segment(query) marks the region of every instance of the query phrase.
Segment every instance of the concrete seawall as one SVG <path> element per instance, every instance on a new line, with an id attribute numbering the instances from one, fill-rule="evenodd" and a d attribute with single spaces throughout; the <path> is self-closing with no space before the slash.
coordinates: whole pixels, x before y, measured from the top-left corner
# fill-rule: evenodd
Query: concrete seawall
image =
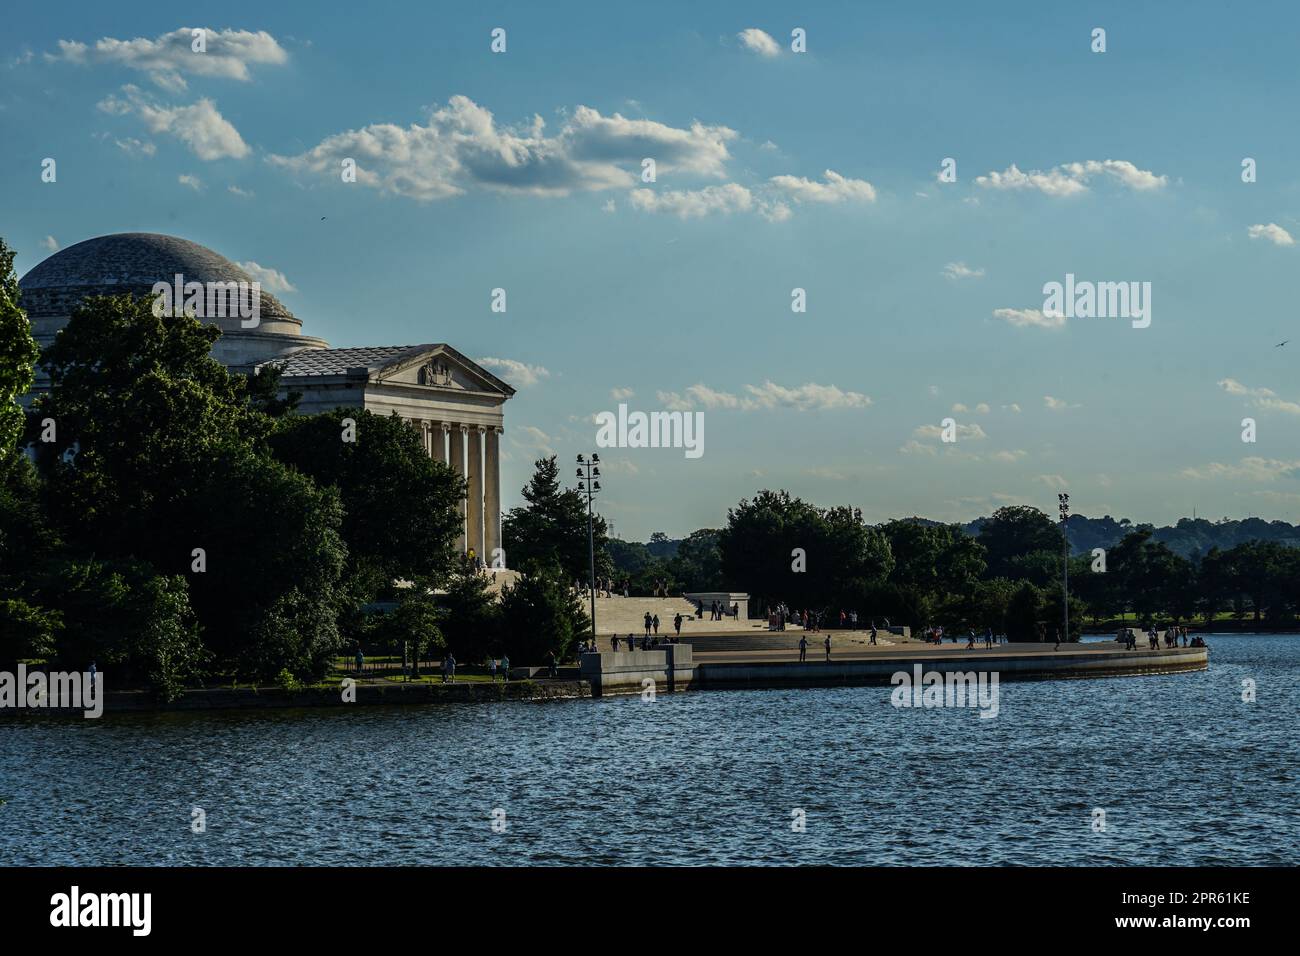
<path id="1" fill-rule="evenodd" d="M 963 648 L 905 647 L 896 646 L 854 659 L 826 660 L 810 651 L 809 660 L 711 660 L 694 663 L 690 646 L 678 645 L 648 651 L 595 653 L 582 656 L 582 682 L 590 684 L 592 696 L 639 693 L 650 679 L 658 692 L 693 689 L 889 684 L 892 676 L 920 664 L 924 670 L 944 673 L 973 671 L 998 672 L 1000 680 L 1029 679 L 1068 679 L 1172 673 L 1208 667 L 1208 648 L 1174 648 L 1130 651 L 1111 645 L 1067 645 L 1057 652 L 1048 645 L 1001 645 L 999 649 L 967 650 Z"/>
<path id="2" fill-rule="evenodd" d="M 1204 669 L 1208 664 L 1208 648 L 1179 648 L 1160 651 L 1056 652 L 1000 654 L 996 652 L 966 653 L 956 650 L 949 654 L 885 655 L 866 660 L 817 660 L 786 662 L 705 663 L 697 665 L 695 685 L 703 688 L 889 684 L 892 675 L 920 664 L 924 670 L 944 673 L 973 671 L 998 672 L 1000 680 L 1029 679 L 1069 679 L 1167 673 Z"/>
<path id="3" fill-rule="evenodd" d="M 688 644 L 662 645 L 654 650 L 622 652 L 607 651 L 582 655 L 580 663 L 581 681 L 590 685 L 592 696 L 597 697 L 612 694 L 641 693 L 646 680 L 653 681 L 656 691 L 671 692 L 692 688 L 697 678 L 697 668 L 693 663 L 693 650 Z"/>

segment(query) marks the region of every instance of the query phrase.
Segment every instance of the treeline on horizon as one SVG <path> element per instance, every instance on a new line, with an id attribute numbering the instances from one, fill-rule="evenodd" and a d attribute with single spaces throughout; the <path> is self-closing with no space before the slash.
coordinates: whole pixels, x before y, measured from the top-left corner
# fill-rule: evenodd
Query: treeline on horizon
<path id="1" fill-rule="evenodd" d="M 946 524 L 913 516 L 868 526 L 857 509 L 847 506 L 821 508 L 782 491 L 763 490 L 729 510 L 727 524 L 719 529 L 701 529 L 678 541 L 656 532 L 646 544 L 612 540 L 608 547 L 619 578 L 631 582 L 632 593 L 644 594 L 661 581 L 673 591 L 747 591 L 757 613 L 782 602 L 792 609 L 828 612 L 833 621 L 841 610 L 856 610 L 861 617 L 919 628 L 933 624 L 959 630 L 990 628 L 1017 641 L 1051 637 L 1064 618 L 1062 579 L 1065 547 L 1061 525 L 1033 506 L 1008 506 L 974 522 Z M 1285 522 L 1183 520 L 1164 530 L 1123 520 L 1070 517 L 1070 639 L 1076 639 L 1085 620 L 1097 624 L 1133 614 L 1141 625 L 1178 624 L 1225 614 L 1275 626 L 1295 625 L 1300 606 L 1300 531 Z"/>

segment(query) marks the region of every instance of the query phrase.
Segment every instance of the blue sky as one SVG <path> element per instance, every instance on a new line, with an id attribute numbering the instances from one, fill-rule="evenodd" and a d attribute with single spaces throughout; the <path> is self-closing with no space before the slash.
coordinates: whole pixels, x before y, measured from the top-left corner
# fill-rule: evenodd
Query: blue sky
<path id="1" fill-rule="evenodd" d="M 1054 512 L 1056 491 L 1068 488 L 1076 512 L 1166 522 L 1187 515 L 1300 519 L 1300 329 L 1292 287 L 1300 253 L 1300 139 L 1293 122 L 1300 12 L 1288 6 L 963 4 L 746 4 L 366 4 L 326 17 L 317 4 L 11 4 L 0 44 L 0 232 L 17 250 L 20 275 L 58 247 L 108 232 L 172 232 L 281 274 L 294 290 L 276 292 L 313 333 L 338 346 L 446 341 L 520 387 L 507 409 L 502 497 L 512 507 L 537 455 L 595 450 L 594 415 L 625 401 L 632 410 L 694 409 L 705 413 L 705 455 L 689 460 L 680 449 L 608 449 L 602 509 L 623 538 L 721 525 L 727 507 L 762 487 L 781 487 L 822 504 L 858 504 L 871 521 L 912 514 L 962 521 L 1018 501 Z M 1084 281 L 1152 283 L 1152 325 L 1135 330 L 1125 318 L 1044 318 L 1042 286 L 1070 273 Z M 169 36 L 191 26 L 214 31 L 202 56 Z M 341 156 L 357 158 L 360 182 L 341 183 Z M 39 181 L 45 156 L 58 160 L 58 183 Z M 957 182 L 936 181 L 944 157 L 956 159 Z M 639 181 L 644 156 L 657 158 L 657 182 Z M 490 312 L 490 291 L 507 289 L 507 313 Z M 952 445 L 937 437 L 945 417 L 961 426 Z M 806 289 L 807 313 L 791 312 L 792 288 Z M 1257 442 L 1241 442 L 1243 417 L 1258 421 Z M 806 30 L 807 53 L 790 52 L 793 28 Z M 494 27 L 506 29 L 506 53 L 489 51 Z M 1106 29 L 1106 53 L 1091 52 L 1092 28 Z M 1242 158 L 1257 161 L 1257 182 L 1242 183 Z"/>

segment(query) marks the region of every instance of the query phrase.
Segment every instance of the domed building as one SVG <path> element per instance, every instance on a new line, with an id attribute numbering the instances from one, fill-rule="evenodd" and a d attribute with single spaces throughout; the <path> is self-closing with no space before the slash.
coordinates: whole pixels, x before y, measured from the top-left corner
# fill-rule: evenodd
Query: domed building
<path id="1" fill-rule="evenodd" d="M 196 282 L 207 292 L 208 311 L 199 308 L 200 321 L 220 327 L 222 334 L 212 348 L 212 356 L 233 371 L 250 375 L 272 365 L 281 368 L 283 390 L 302 392 L 299 413 L 309 414 L 340 407 L 363 408 L 377 414 L 398 414 L 420 433 L 426 452 L 467 479 L 466 523 L 460 546 L 489 562 L 500 545 L 499 437 L 503 430 L 503 407 L 515 389 L 446 344 L 330 348 L 326 341 L 303 334 L 301 321 L 273 295 L 255 286 L 253 278 L 235 263 L 211 249 L 179 237 L 147 233 L 121 233 L 86 240 L 52 254 L 21 278 L 21 306 L 26 310 L 37 344 L 44 350 L 67 323 L 76 304 L 88 296 L 131 293 L 152 296 L 158 282 L 176 288 L 177 308 L 181 307 L 181 291 Z M 224 295 L 238 290 L 245 294 L 242 313 Z M 48 388 L 48 378 L 39 368 L 33 394 Z M 212 309 L 214 288 L 224 308 Z"/>

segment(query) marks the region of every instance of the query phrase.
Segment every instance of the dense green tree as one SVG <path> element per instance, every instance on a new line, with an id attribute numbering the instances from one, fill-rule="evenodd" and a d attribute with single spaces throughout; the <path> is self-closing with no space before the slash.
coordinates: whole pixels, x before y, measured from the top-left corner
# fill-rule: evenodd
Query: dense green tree
<path id="1" fill-rule="evenodd" d="M 586 584 L 590 578 L 587 501 L 575 488 L 561 488 L 556 456 L 536 460 L 534 474 L 522 493 L 527 505 L 513 509 L 503 518 L 502 537 L 508 567 L 520 568 L 533 564 L 557 564 L 564 579 L 570 584 L 576 580 Z M 607 527 L 604 519 L 596 514 L 592 522 L 597 577 L 612 575 L 614 566 L 607 553 Z"/>
<path id="2" fill-rule="evenodd" d="M 17 401 L 31 386 L 39 350 L 31 332 L 26 314 L 19 306 L 20 289 L 13 265 L 15 252 L 0 238 L 0 459 L 10 454 L 24 427 L 23 414 Z"/>
<path id="3" fill-rule="evenodd" d="M 184 576 L 203 641 L 215 653 L 218 666 L 242 675 L 273 676 L 286 667 L 298 677 L 321 674 L 338 643 L 336 591 L 347 555 L 339 531 L 344 513 L 335 490 L 318 488 L 309 477 L 270 457 L 266 442 L 275 422 L 250 405 L 245 379 L 232 375 L 207 354 L 218 332 L 186 316 L 154 316 L 149 298 L 124 296 L 86 299 L 42 358 L 54 384 L 29 413 L 29 433 L 37 434 L 45 417 L 56 421 L 57 441 L 38 446 L 49 515 L 70 548 L 106 559 L 148 562 L 162 577 Z"/>
<path id="4" fill-rule="evenodd" d="M 762 608 L 784 600 L 791 608 L 829 609 L 838 606 L 850 608 L 885 581 L 894 564 L 885 535 L 863 524 L 858 510 L 846 507 L 822 509 L 781 491 L 764 490 L 729 510 L 727 527 L 718 532 L 723 577 L 731 589 L 747 589 Z"/>
<path id="5" fill-rule="evenodd" d="M 575 642 L 590 634 L 590 619 L 565 579 L 563 570 L 555 561 L 547 563 L 533 562 L 522 570 L 514 585 L 503 588 L 501 602 L 503 641 L 507 653 L 515 662 L 541 665 L 552 650 L 563 660 Z"/>
<path id="6" fill-rule="evenodd" d="M 725 586 L 722 571 L 722 556 L 719 544 L 719 531 L 715 529 L 699 529 L 677 543 L 676 554 L 668 561 L 669 575 L 677 584 L 676 590 L 695 592 L 724 590 Z"/>
<path id="7" fill-rule="evenodd" d="M 1033 507 L 1017 505 L 1000 508 L 980 527 L 978 539 L 985 549 L 988 576 L 1015 578 L 1023 576 L 1024 564 L 1017 565 L 1017 559 L 1023 559 L 1038 552 L 1047 552 L 1057 556 L 1057 573 L 1059 573 L 1063 542 L 1060 530 L 1043 512 Z"/>
<path id="8" fill-rule="evenodd" d="M 450 572 L 462 523 L 458 506 L 466 494 L 465 482 L 442 463 L 434 461 L 424 450 L 418 433 L 396 416 L 380 416 L 363 409 L 341 408 L 319 415 L 285 417 L 269 440 L 274 456 L 311 478 L 317 486 L 335 488 L 344 508 L 341 534 L 348 549 L 348 576 L 371 582 L 372 598 L 396 579 L 428 578 L 441 584 Z M 353 420 L 355 429 L 345 429 L 344 419 Z"/>
<path id="9" fill-rule="evenodd" d="M 489 586 L 489 578 L 466 560 L 453 562 L 452 572 L 445 584 L 445 593 L 440 596 L 438 603 L 445 611 L 441 628 L 446 644 L 460 660 L 476 661 L 499 652 L 501 637 L 501 608 Z"/>
<path id="10" fill-rule="evenodd" d="M 199 639 L 197 622 L 189 604 L 186 581 L 180 576 L 159 577 L 145 562 L 88 560 L 68 563 L 59 570 L 60 610 L 64 625 L 58 636 L 55 662 L 66 669 L 84 671 L 93 661 L 108 679 L 129 686 L 145 683 L 163 701 L 173 700 L 200 675 L 207 655 Z"/>
<path id="11" fill-rule="evenodd" d="M 1021 581 L 1011 598 L 1006 611 L 1006 632 L 1009 642 L 1034 642 L 1039 641 L 1044 632 L 1040 630 L 1040 623 L 1046 623 L 1046 614 L 1043 595 L 1039 588 L 1027 581 Z M 1045 633 L 1050 637 L 1050 630 Z"/>

